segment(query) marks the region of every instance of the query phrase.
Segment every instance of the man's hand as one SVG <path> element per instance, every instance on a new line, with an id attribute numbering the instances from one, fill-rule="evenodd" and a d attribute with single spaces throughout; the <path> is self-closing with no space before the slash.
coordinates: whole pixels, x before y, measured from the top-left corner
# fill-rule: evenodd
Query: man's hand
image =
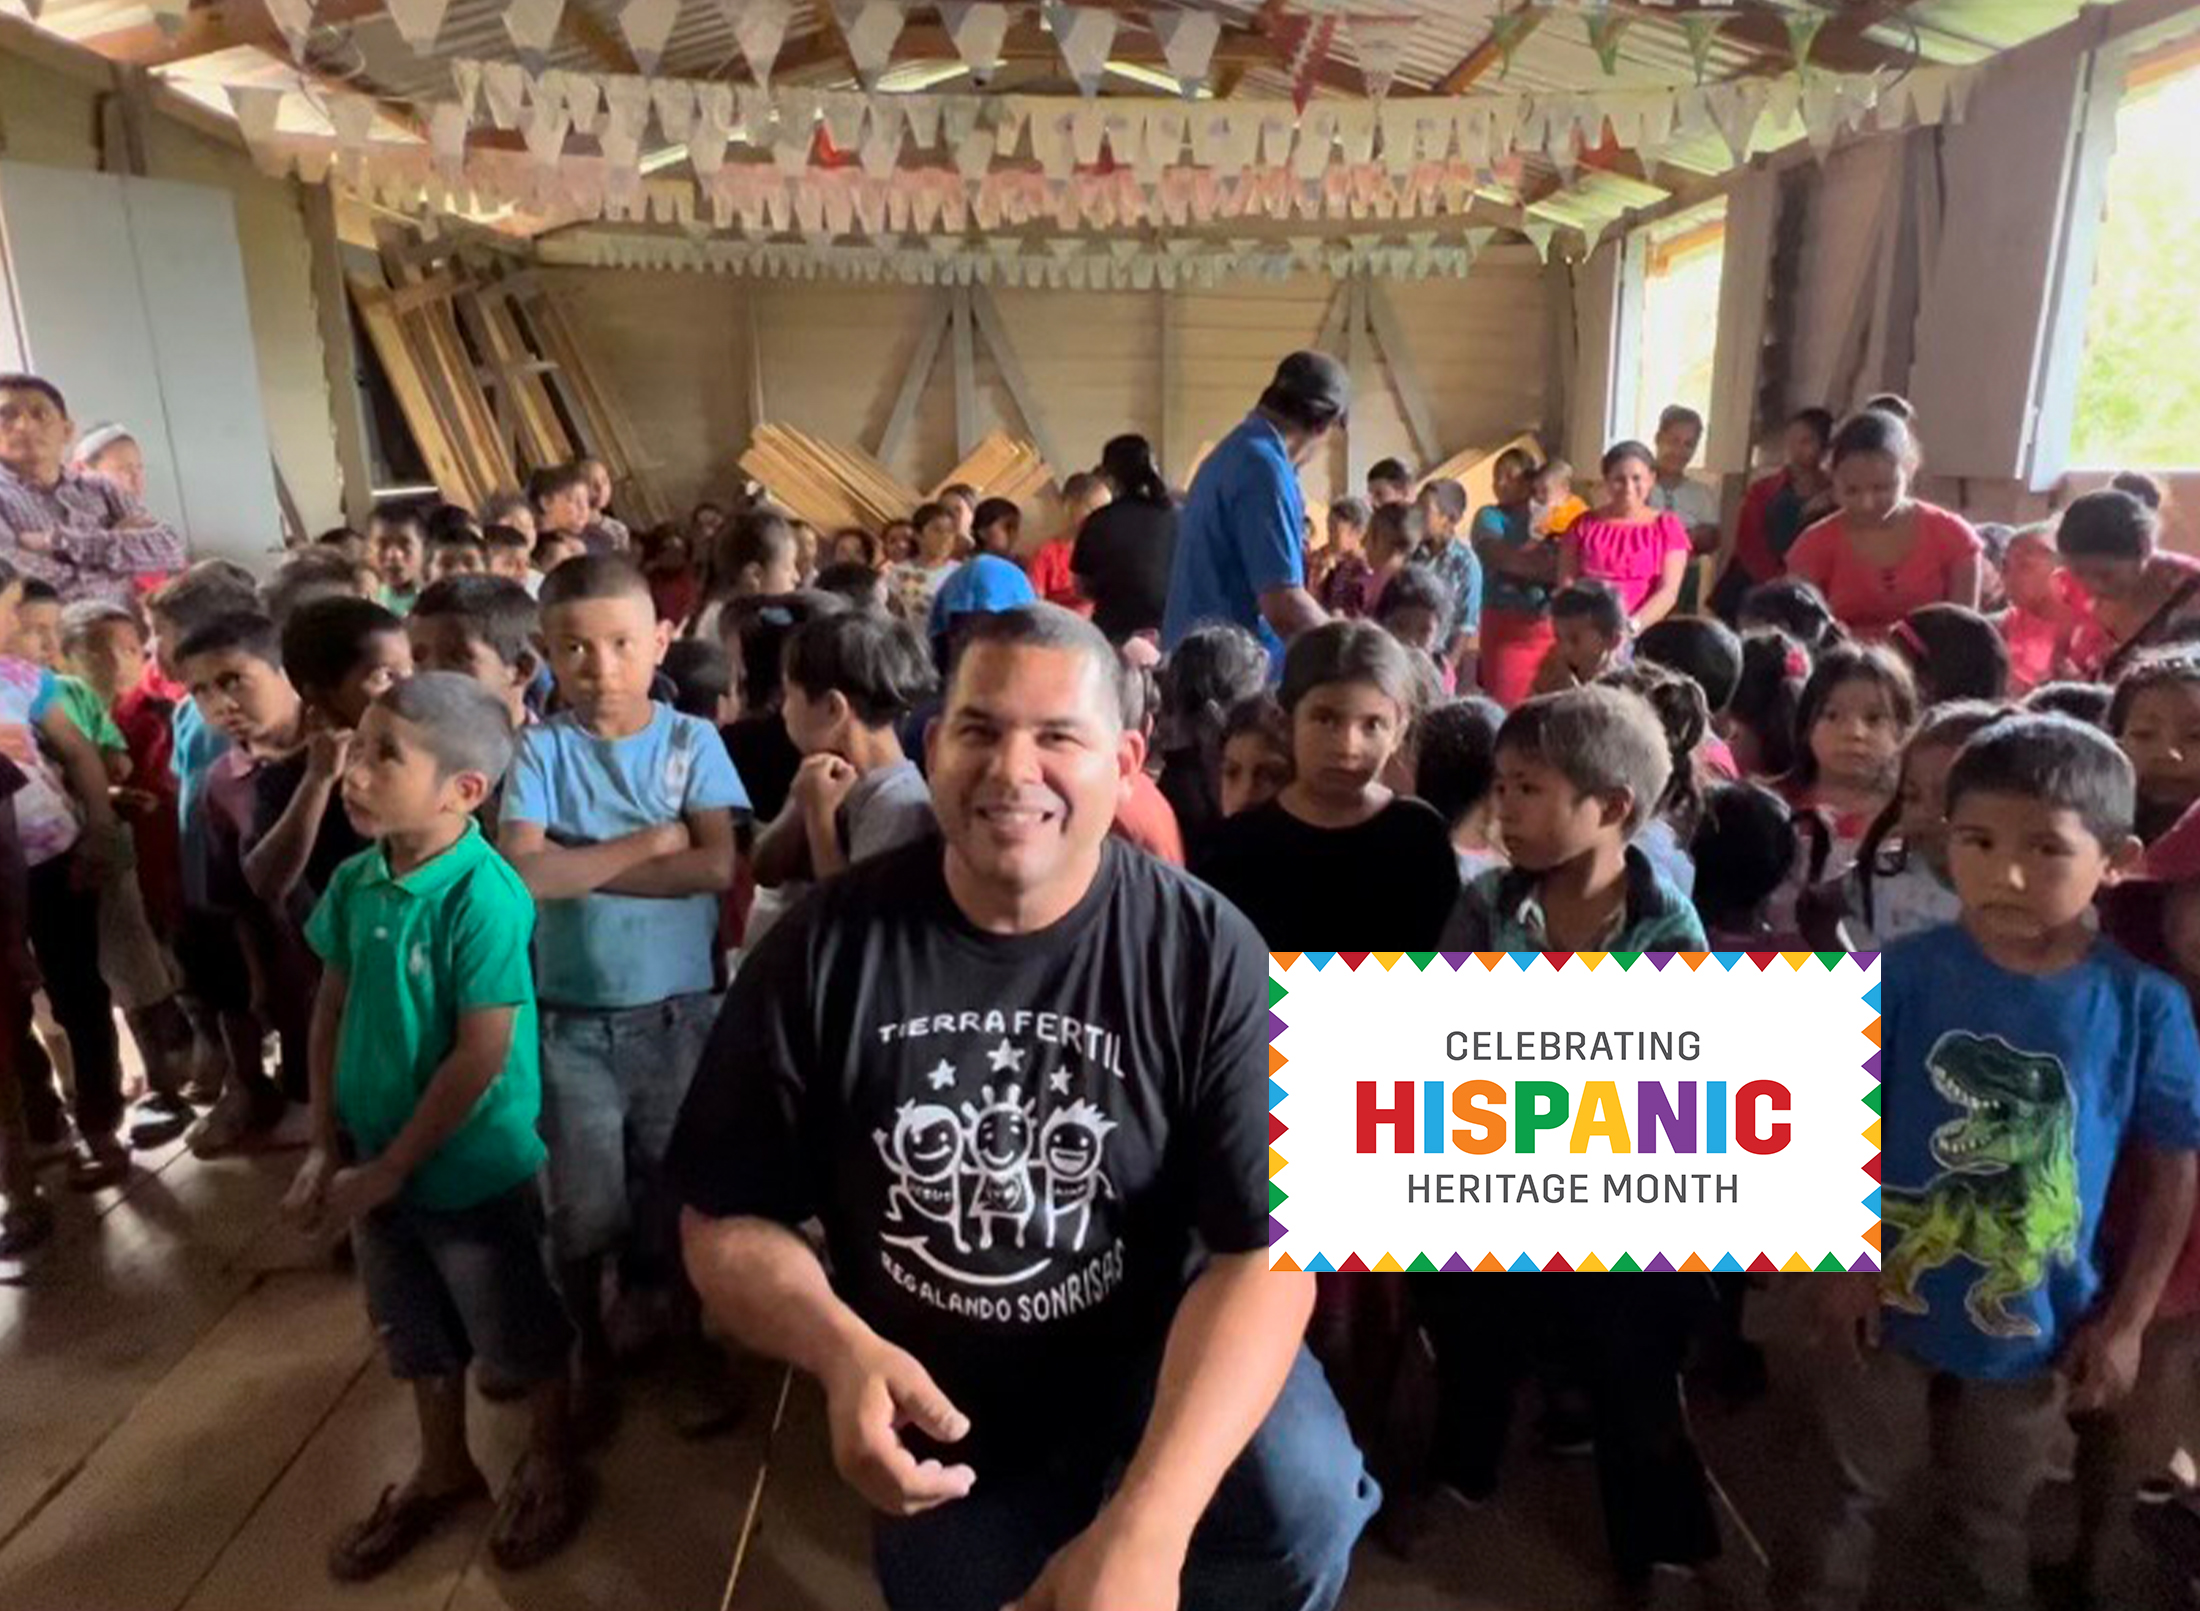
<path id="1" fill-rule="evenodd" d="M 394 1198 L 403 1184 L 403 1176 L 378 1158 L 361 1165 L 339 1169 L 327 1183 L 324 1200 L 327 1217 L 336 1225 L 344 1226 Z"/>
<path id="2" fill-rule="evenodd" d="M 805 812 L 815 815 L 829 815 L 836 812 L 860 776 L 851 764 L 837 754 L 819 753 L 804 757 L 789 790 Z"/>
<path id="3" fill-rule="evenodd" d="M 322 782 L 333 782 L 340 780 L 348 763 L 353 730 L 336 726 L 333 720 L 318 710 L 310 710 L 306 716 L 308 776 Z"/>
<path id="4" fill-rule="evenodd" d="M 1861 1365 L 1866 1350 L 1879 1347 L 1881 1306 L 1877 1275 L 1865 1274 L 1828 1274 L 1808 1276 L 1812 1315 L 1820 1341 L 1846 1353 Z"/>
<path id="5" fill-rule="evenodd" d="M 650 855 L 652 859 L 681 854 L 693 847 L 692 837 L 684 820 L 676 819 L 669 822 L 655 825 L 642 831 L 650 836 Z"/>
<path id="6" fill-rule="evenodd" d="M 295 1222 L 309 1229 L 317 1228 L 324 1217 L 329 1186 L 337 1168 L 336 1159 L 326 1148 L 315 1146 L 309 1150 L 282 1201 L 282 1212 Z"/>
<path id="7" fill-rule="evenodd" d="M 2081 1324 L 2065 1349 L 2057 1366 L 2069 1382 L 2068 1410 L 2077 1414 L 2106 1408 L 2131 1393 L 2140 1371 L 2144 1325 L 2111 1323 L 2104 1316 L 2094 1316 Z"/>
<path id="8" fill-rule="evenodd" d="M 976 1477 L 971 1467 L 917 1459 L 900 1440 L 899 1428 L 911 1424 L 937 1441 L 951 1443 L 965 1436 L 969 1424 L 910 1353 L 875 1339 L 846 1352 L 824 1377 L 834 1460 L 842 1477 L 875 1508 L 890 1515 L 911 1516 L 969 1494 Z"/>
<path id="9" fill-rule="evenodd" d="M 18 547 L 27 552 L 43 554 L 52 552 L 55 545 L 54 533 L 47 531 L 23 531 L 15 533 L 15 539 Z"/>
<path id="10" fill-rule="evenodd" d="M 1144 1536 L 1135 1525 L 1105 1509 L 1090 1527 L 1056 1552 L 1035 1582 L 1005 1611 L 1176 1611 L 1188 1533 L 1163 1538 Z"/>

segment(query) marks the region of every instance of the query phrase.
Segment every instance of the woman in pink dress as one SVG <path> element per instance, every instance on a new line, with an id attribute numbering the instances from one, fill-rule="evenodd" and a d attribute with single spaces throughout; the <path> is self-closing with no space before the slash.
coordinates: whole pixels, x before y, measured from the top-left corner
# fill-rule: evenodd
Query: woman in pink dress
<path id="1" fill-rule="evenodd" d="M 1919 452 L 1908 425 L 1894 414 L 1869 408 L 1845 421 L 1835 432 L 1831 448 L 1831 476 L 1837 511 L 1806 530 L 1788 554 L 1787 571 L 1816 585 L 1835 616 L 1854 637 L 1880 640 L 1910 611 L 1934 602 L 1979 607 L 1982 545 L 1977 533 L 1959 516 L 1911 496 Z"/>
<path id="2" fill-rule="evenodd" d="M 1692 547 L 1687 530 L 1676 515 L 1652 507 L 1650 500 L 1657 476 L 1656 458 L 1645 444 L 1626 440 L 1609 449 L 1601 464 L 1606 494 L 1605 505 L 1579 518 L 1561 539 L 1559 586 L 1583 579 L 1601 581 L 1614 589 L 1629 620 L 1631 635 L 1666 617 L 1678 599 Z"/>

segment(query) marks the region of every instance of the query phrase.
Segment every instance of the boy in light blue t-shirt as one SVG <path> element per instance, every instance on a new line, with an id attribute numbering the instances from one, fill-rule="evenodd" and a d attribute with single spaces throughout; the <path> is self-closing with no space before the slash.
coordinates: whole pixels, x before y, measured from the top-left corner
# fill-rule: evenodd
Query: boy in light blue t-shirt
<path id="1" fill-rule="evenodd" d="M 1963 907 L 1961 921 L 1907 939 L 1884 953 L 1881 1197 L 1888 1238 L 1882 1275 L 1810 1277 L 1807 1288 L 1832 1351 L 1814 1381 L 1838 1495 L 1799 1540 L 1778 1605 L 1856 1607 L 1869 1592 L 1876 1536 L 1887 1508 L 1921 1464 L 1935 1463 L 1933 1489 L 1953 1513 L 1948 1539 L 1959 1604 L 2028 1602 L 2027 1508 L 2063 1439 L 2066 1414 L 2104 1409 L 2132 1387 L 2143 1336 L 2191 1219 L 2200 1122 L 2200 1040 L 2183 990 L 2097 934 L 2088 918 L 2096 890 L 2137 862 L 2131 765 L 2105 734 L 2058 715 L 2013 717 L 1985 728 L 1960 750 L 1947 781 L 1950 871 Z M 2099 1235 L 2111 1174 L 2121 1170 L 2134 1188 L 2134 1233 L 2111 1268 Z"/>
<path id="2" fill-rule="evenodd" d="M 750 802 L 717 732 L 707 723 L 650 701 L 651 679 L 670 641 L 641 572 L 621 556 L 571 559 L 545 580 L 540 599 L 544 640 L 564 710 L 525 732 L 504 792 L 499 845 L 539 902 L 536 950 L 552 1243 L 579 1338 L 582 1412 L 593 1413 L 607 1384 L 608 1347 L 599 1299 L 604 1256 L 623 1250 L 631 1286 L 666 1289 L 677 1280 L 674 1212 L 656 1173 L 716 1011 L 716 936 L 720 897 L 733 880 L 736 855 L 732 815 Z"/>

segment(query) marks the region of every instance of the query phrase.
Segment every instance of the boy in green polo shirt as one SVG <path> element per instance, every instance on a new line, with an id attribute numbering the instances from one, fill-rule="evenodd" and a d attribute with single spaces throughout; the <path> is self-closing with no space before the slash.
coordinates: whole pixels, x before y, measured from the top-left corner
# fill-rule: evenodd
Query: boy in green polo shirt
<path id="1" fill-rule="evenodd" d="M 309 1037 L 315 1140 L 285 1202 L 307 1224 L 349 1224 L 370 1314 L 397 1377 L 412 1382 L 422 1438 L 418 1469 L 330 1546 L 331 1575 L 353 1581 L 383 1572 L 488 1485 L 467 1448 L 465 1368 L 477 1355 L 499 1379 L 528 1387 L 533 1415 L 532 1445 L 505 1490 L 489 1535 L 492 1554 L 508 1570 L 546 1559 L 578 1529 L 588 1495 L 569 1437 L 566 1367 L 571 1335 L 543 1256 L 536 1177 L 543 1161 L 536 1013 L 530 958 L 534 905 L 519 877 L 487 844 L 472 816 L 510 763 L 515 738 L 504 704 L 475 680 L 452 673 L 426 673 L 390 688 L 366 713 L 351 744 L 341 797 L 353 827 L 376 843 L 338 868 L 306 931 L 324 966 Z"/>

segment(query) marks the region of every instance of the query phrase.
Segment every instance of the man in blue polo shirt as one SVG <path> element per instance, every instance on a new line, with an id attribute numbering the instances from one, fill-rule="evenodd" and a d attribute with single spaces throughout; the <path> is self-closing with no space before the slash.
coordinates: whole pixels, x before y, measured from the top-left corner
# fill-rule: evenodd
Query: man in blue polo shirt
<path id="1" fill-rule="evenodd" d="M 1328 618 L 1305 585 L 1304 504 L 1296 469 L 1346 416 L 1350 400 L 1350 380 L 1342 364 L 1324 354 L 1300 350 L 1283 360 L 1253 412 L 1215 448 L 1198 471 L 1182 511 L 1163 631 L 1163 648 L 1170 651 L 1197 626 L 1225 620 L 1246 627 L 1262 639 L 1279 666 L 1285 642 Z"/>

